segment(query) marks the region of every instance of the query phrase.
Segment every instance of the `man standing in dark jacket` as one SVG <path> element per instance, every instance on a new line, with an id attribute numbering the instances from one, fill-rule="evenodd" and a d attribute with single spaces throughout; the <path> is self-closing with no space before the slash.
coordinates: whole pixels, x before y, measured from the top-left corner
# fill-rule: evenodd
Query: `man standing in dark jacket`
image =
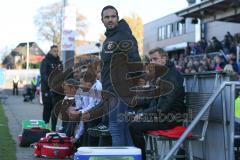
<path id="1" fill-rule="evenodd" d="M 146 131 L 153 130 L 165 130 L 173 128 L 178 125 L 181 125 L 183 120 L 185 111 L 186 111 L 184 103 L 184 99 L 185 93 L 184 95 L 183 79 L 182 75 L 177 71 L 173 63 L 168 60 L 168 55 L 162 48 L 157 48 L 150 51 L 149 54 L 150 60 L 153 64 L 168 68 L 167 72 L 161 77 L 156 77 L 155 81 L 155 85 L 160 87 L 167 82 L 170 84 L 167 84 L 171 86 L 172 90 L 166 94 L 158 96 L 157 98 L 147 99 L 146 105 L 147 107 L 143 109 L 143 112 L 135 116 L 135 122 L 132 122 L 129 127 L 133 142 L 135 146 L 141 148 L 142 152 L 143 160 L 146 160 L 145 143 L 143 135 Z M 154 73 L 157 74 L 158 70 Z"/>
<path id="2" fill-rule="evenodd" d="M 52 46 L 51 47 L 49 52 L 46 56 L 42 62 L 40 67 L 41 81 L 41 88 L 43 104 L 44 108 L 43 109 L 43 121 L 44 119 L 45 123 L 49 123 L 51 116 L 51 121 L 52 125 L 51 127 L 52 131 L 56 131 L 57 117 L 57 116 L 54 112 L 53 113 L 55 104 L 59 101 L 62 100 L 62 96 L 52 90 L 51 91 L 51 86 L 49 83 L 49 77 L 53 70 L 57 68 L 62 69 L 62 64 L 59 58 L 59 55 L 58 46 L 54 45 Z"/>
<path id="3" fill-rule="evenodd" d="M 127 122 L 119 120 L 119 115 L 124 113 L 128 111 L 128 105 L 123 99 L 122 95 L 116 90 L 117 84 L 123 84 L 120 79 L 119 82 L 112 81 L 112 78 L 117 76 L 120 73 L 116 73 L 116 70 L 120 70 L 126 66 L 121 66 L 118 62 L 114 64 L 113 59 L 119 55 L 123 55 L 127 57 L 127 62 L 140 62 L 141 60 L 138 51 L 137 42 L 134 36 L 133 36 L 130 28 L 126 21 L 122 19 L 119 21 L 118 13 L 115 7 L 111 6 L 107 6 L 103 8 L 101 13 L 102 21 L 106 29 L 105 36 L 106 34 L 106 39 L 103 44 L 103 48 L 101 54 L 101 59 L 103 63 L 101 74 L 101 79 L 103 91 L 109 93 L 108 96 L 103 97 L 106 101 L 102 111 L 100 107 L 85 114 L 83 114 L 83 117 L 88 117 L 84 115 L 90 114 L 90 119 L 98 118 L 96 116 L 102 115 L 107 113 L 105 112 L 109 112 L 109 129 L 112 139 L 112 146 L 127 146 L 132 145 L 131 137 L 129 131 Z"/>

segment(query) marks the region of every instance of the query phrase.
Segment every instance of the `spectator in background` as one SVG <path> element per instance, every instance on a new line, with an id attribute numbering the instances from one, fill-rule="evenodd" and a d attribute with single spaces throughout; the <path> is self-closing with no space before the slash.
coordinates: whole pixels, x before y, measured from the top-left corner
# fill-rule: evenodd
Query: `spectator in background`
<path id="1" fill-rule="evenodd" d="M 198 50 L 197 43 L 194 43 L 192 47 L 191 48 L 191 55 L 195 55 L 198 54 Z"/>
<path id="2" fill-rule="evenodd" d="M 237 50 L 236 49 L 236 43 L 234 42 L 232 42 L 230 47 L 230 51 L 228 52 L 235 54 L 236 54 Z"/>
<path id="3" fill-rule="evenodd" d="M 204 71 L 210 71 L 210 69 L 209 64 L 207 60 L 203 60 L 202 65 Z"/>
<path id="4" fill-rule="evenodd" d="M 213 43 L 213 48 L 214 52 L 217 52 L 221 50 L 222 48 L 223 50 L 221 42 L 214 36 L 213 38 L 212 36 L 212 43 L 213 41 L 212 45 Z"/>
<path id="5" fill-rule="evenodd" d="M 191 73 L 192 74 L 197 73 L 197 70 L 195 68 L 191 68 L 190 74 Z"/>
<path id="6" fill-rule="evenodd" d="M 13 79 L 13 93 L 11 94 L 16 95 L 14 94 L 18 95 L 18 89 L 19 77 L 17 76 L 16 75 Z"/>
<path id="7" fill-rule="evenodd" d="M 228 36 L 226 34 L 223 41 L 223 50 L 225 54 L 229 54 L 230 49 L 231 45 L 231 42 Z"/>
<path id="8" fill-rule="evenodd" d="M 41 83 L 41 88 L 43 103 L 43 120 L 48 124 L 51 117 L 52 125 L 52 131 L 56 131 L 57 118 L 53 112 L 53 109 L 55 105 L 57 102 L 62 100 L 64 98 L 63 97 L 51 91 L 48 80 L 50 75 L 53 70 L 57 68 L 61 69 L 62 68 L 62 64 L 61 62 L 58 54 L 59 54 L 58 46 L 54 45 L 50 47 L 50 50 L 46 56 L 43 60 L 40 67 Z"/>
<path id="9" fill-rule="evenodd" d="M 206 48 L 206 53 L 214 52 L 214 50 L 213 43 L 210 41 L 208 41 L 207 50 Z"/>
<path id="10" fill-rule="evenodd" d="M 208 65 L 210 65 L 212 63 L 212 59 L 209 57 L 207 57 L 207 61 L 206 59 Z"/>
<path id="11" fill-rule="evenodd" d="M 182 66 L 180 65 L 180 61 L 175 61 L 175 65 L 176 69 L 180 72 L 182 72 Z"/>
<path id="12" fill-rule="evenodd" d="M 240 42 L 240 33 L 238 33 L 234 35 L 234 40 L 232 40 L 236 42 L 235 43 L 239 44 Z"/>
<path id="13" fill-rule="evenodd" d="M 33 79 L 31 81 L 31 86 L 34 98 L 33 96 L 34 99 L 35 97 L 37 87 L 37 83 L 38 83 L 36 78 L 34 76 Z"/>
<path id="14" fill-rule="evenodd" d="M 228 37 L 230 42 L 233 42 L 234 40 L 234 38 L 228 30 L 227 35 Z"/>
<path id="15" fill-rule="evenodd" d="M 215 68 L 214 66 L 215 71 L 222 71 L 225 65 L 224 64 L 222 61 L 222 58 L 220 56 L 216 56 L 214 57 L 215 63 Z"/>
<path id="16" fill-rule="evenodd" d="M 230 64 L 230 62 L 227 64 L 226 64 L 223 70 L 225 73 L 232 74 L 234 71 L 232 64 Z"/>
<path id="17" fill-rule="evenodd" d="M 229 61 L 229 64 L 233 66 L 232 67 L 234 71 L 235 72 L 239 74 L 239 70 L 238 66 L 236 62 L 236 59 L 235 58 L 231 58 Z"/>
<path id="18" fill-rule="evenodd" d="M 209 67 L 209 71 L 215 71 L 215 62 L 213 62 L 215 61 L 211 62 Z"/>
<path id="19" fill-rule="evenodd" d="M 196 70 L 200 65 L 200 64 L 198 60 L 194 60 L 193 62 L 193 66 Z"/>
<path id="20" fill-rule="evenodd" d="M 205 67 L 202 65 L 200 65 L 197 71 L 199 73 L 207 71 Z"/>
<path id="21" fill-rule="evenodd" d="M 188 67 L 184 69 L 184 73 L 187 74 L 191 73 L 190 72 L 189 68 Z"/>
<path id="22" fill-rule="evenodd" d="M 208 45 L 207 41 L 205 39 L 201 39 L 200 43 L 200 47 L 201 49 L 200 53 L 206 53 Z"/>
<path id="23" fill-rule="evenodd" d="M 187 48 L 186 46 L 184 53 L 185 52 L 184 54 L 188 56 L 189 55 L 191 54 L 191 48 L 189 44 L 187 44 Z"/>
<path id="24" fill-rule="evenodd" d="M 185 66 L 183 67 L 186 67 L 186 65 L 188 62 L 188 57 L 185 57 L 184 60 L 184 64 Z"/>

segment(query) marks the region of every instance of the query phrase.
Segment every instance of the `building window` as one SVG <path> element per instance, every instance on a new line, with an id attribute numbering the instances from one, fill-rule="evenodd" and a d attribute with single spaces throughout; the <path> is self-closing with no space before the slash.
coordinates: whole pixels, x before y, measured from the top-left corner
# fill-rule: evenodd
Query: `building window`
<path id="1" fill-rule="evenodd" d="M 166 26 L 161 26 L 163 27 L 159 27 L 158 30 L 158 39 L 159 41 L 162 40 L 166 39 L 167 35 L 166 37 Z"/>
<path id="2" fill-rule="evenodd" d="M 186 33 L 186 27 L 185 23 L 175 22 L 176 23 L 169 24 L 165 26 L 162 26 L 158 28 L 158 39 L 157 37 L 158 41 L 159 41 L 171 38 L 182 35 Z"/>
<path id="3" fill-rule="evenodd" d="M 162 40 L 162 30 L 161 32 L 162 27 L 159 27 L 158 30 L 158 41 Z"/>
<path id="4" fill-rule="evenodd" d="M 181 35 L 186 33 L 186 26 L 185 28 L 186 25 L 179 22 L 177 24 L 177 29 L 178 35 Z"/>
<path id="5" fill-rule="evenodd" d="M 166 39 L 166 26 L 161 27 L 162 29 L 161 28 L 162 33 L 161 34 L 162 40 Z"/>
<path id="6" fill-rule="evenodd" d="M 178 25 L 179 23 L 179 35 L 182 35 L 183 33 L 183 27 L 182 23 L 179 22 Z"/>
<path id="7" fill-rule="evenodd" d="M 175 37 L 175 24 L 171 24 L 171 37 Z"/>
<path id="8" fill-rule="evenodd" d="M 167 25 L 167 38 L 170 38 L 171 36 L 171 25 Z"/>
<path id="9" fill-rule="evenodd" d="M 183 30 L 182 31 L 184 35 L 186 32 L 186 24 L 184 24 L 186 23 L 182 24 L 182 28 Z"/>

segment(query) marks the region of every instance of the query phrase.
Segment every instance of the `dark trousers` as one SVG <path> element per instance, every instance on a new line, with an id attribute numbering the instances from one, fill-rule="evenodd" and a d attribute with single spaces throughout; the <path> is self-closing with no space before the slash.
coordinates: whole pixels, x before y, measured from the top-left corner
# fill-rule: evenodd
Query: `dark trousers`
<path id="1" fill-rule="evenodd" d="M 87 130 L 89 129 L 87 128 L 91 128 L 94 127 L 100 123 L 101 121 L 101 119 L 97 119 L 87 122 L 84 123 L 84 133 L 81 137 L 82 146 L 98 146 L 99 142 L 99 138 L 98 137 L 94 137 L 88 134 Z"/>
<path id="2" fill-rule="evenodd" d="M 44 119 L 45 123 L 49 123 L 51 115 L 52 110 L 53 108 L 52 101 L 52 97 L 50 93 L 51 92 L 42 92 L 43 109 L 43 121 Z"/>
<path id="3" fill-rule="evenodd" d="M 99 145 L 102 146 L 112 146 L 112 137 L 110 136 L 101 136 L 103 137 L 99 137 Z M 101 123 L 106 126 L 108 127 L 109 121 L 109 115 L 107 114 L 105 115 L 101 118 Z"/>
<path id="4" fill-rule="evenodd" d="M 36 86 L 32 86 L 33 98 L 35 98 L 36 90 Z"/>
<path id="5" fill-rule="evenodd" d="M 55 108 L 57 103 L 62 101 L 64 97 L 64 96 L 54 93 L 52 93 L 52 103 L 53 107 L 51 114 L 51 127 L 52 131 L 56 131 L 56 128 L 58 116 L 59 112 L 55 112 L 57 111 L 54 109 Z"/>
<path id="6" fill-rule="evenodd" d="M 78 124 L 78 122 L 63 122 L 64 131 L 68 137 L 72 137 L 76 136 L 74 135 L 75 133 L 75 129 Z"/>
<path id="7" fill-rule="evenodd" d="M 176 123 L 158 122 L 132 122 L 131 124 L 130 122 L 129 128 L 132 139 L 135 146 L 141 149 L 142 153 L 142 160 L 146 160 L 145 142 L 144 138 L 144 134 L 146 131 L 155 130 L 165 130 L 173 128 L 176 126 Z"/>
<path id="8" fill-rule="evenodd" d="M 18 83 L 13 83 L 13 93 L 11 94 L 16 95 L 14 94 L 18 95 Z"/>

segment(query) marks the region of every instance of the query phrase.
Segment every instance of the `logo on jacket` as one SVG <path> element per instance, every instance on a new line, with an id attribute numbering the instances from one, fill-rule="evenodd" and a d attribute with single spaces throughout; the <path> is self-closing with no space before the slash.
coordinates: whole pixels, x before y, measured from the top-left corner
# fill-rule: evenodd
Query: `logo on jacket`
<path id="1" fill-rule="evenodd" d="M 131 49 L 133 45 L 133 42 L 130 40 L 124 40 L 120 41 L 119 43 L 117 43 L 113 41 L 109 41 L 104 45 L 104 49 L 105 53 L 112 53 L 118 49 L 123 52 L 125 52 Z"/>
<path id="2" fill-rule="evenodd" d="M 117 48 L 117 43 L 113 41 L 110 41 L 105 44 L 107 45 L 104 45 L 105 54 L 106 53 L 113 53 Z"/>
<path id="3" fill-rule="evenodd" d="M 107 47 L 108 47 L 108 50 L 112 50 L 114 46 L 113 43 L 109 43 Z"/>

